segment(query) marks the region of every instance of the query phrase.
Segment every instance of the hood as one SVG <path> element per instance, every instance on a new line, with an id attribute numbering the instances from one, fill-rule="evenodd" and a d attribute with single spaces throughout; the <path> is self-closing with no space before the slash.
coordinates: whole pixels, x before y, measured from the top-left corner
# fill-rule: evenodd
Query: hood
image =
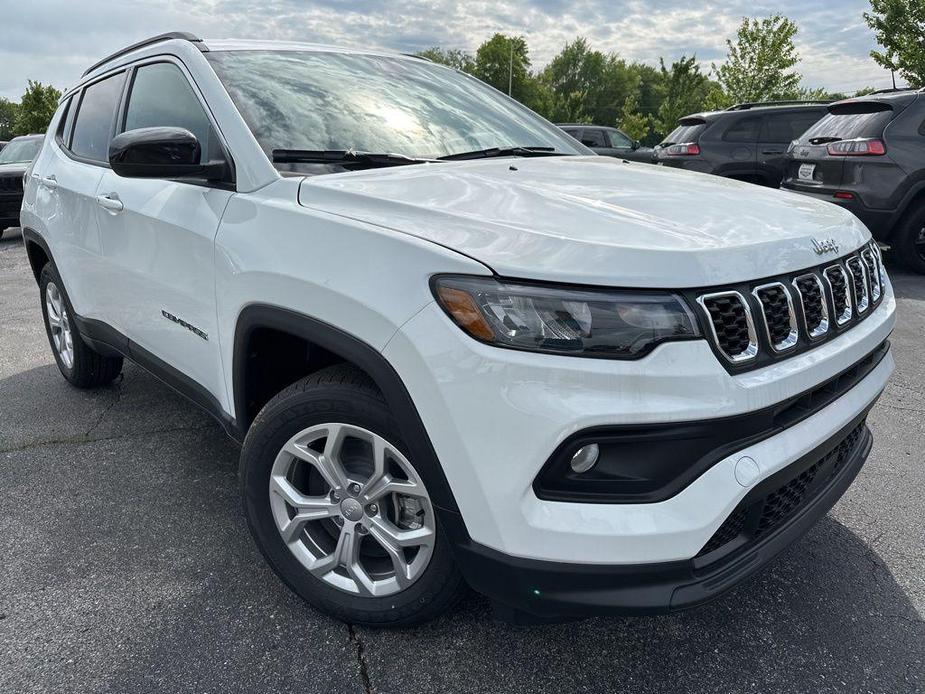
<path id="1" fill-rule="evenodd" d="M 854 216 L 837 206 L 791 193 L 706 175 L 603 157 L 568 157 L 490 159 L 409 166 L 305 178 L 300 185 L 299 200 L 302 205 L 363 221 L 426 239 L 474 258 L 501 276 L 611 286 L 663 288 L 691 288 L 753 280 L 814 266 L 837 255 L 819 256 L 813 251 L 813 239 L 836 241 L 839 255 L 852 251 L 869 239 L 868 231 Z"/>
<path id="2" fill-rule="evenodd" d="M 22 163 L 18 163 L 0 164 L 0 177 L 21 176 L 25 173 L 31 162 L 24 162 Z"/>

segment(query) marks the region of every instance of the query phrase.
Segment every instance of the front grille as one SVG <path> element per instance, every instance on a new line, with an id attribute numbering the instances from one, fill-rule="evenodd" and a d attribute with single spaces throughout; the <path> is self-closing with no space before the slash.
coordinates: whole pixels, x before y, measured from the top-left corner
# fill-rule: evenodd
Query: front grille
<path id="1" fill-rule="evenodd" d="M 862 444 L 865 425 L 864 420 L 854 428 L 829 452 L 807 467 L 803 467 L 781 484 L 757 496 L 749 495 L 735 509 L 698 553 L 697 558 L 716 553 L 707 563 L 726 557 L 733 551 L 768 534 L 791 518 L 825 491 L 835 479 Z M 721 555 L 717 552 L 726 549 Z"/>
<path id="2" fill-rule="evenodd" d="M 885 293 L 885 277 L 878 249 L 872 242 L 860 250 L 829 264 L 780 277 L 769 278 L 759 282 L 687 292 L 689 298 L 700 305 L 714 349 L 722 357 L 727 369 L 734 372 L 759 367 L 811 348 L 851 327 L 871 313 Z"/>
<path id="3" fill-rule="evenodd" d="M 725 356 L 732 361 L 750 359 L 757 348 L 754 326 L 745 298 L 737 292 L 727 292 L 701 296 L 699 301 L 707 312 L 714 337 L 718 346 Z"/>
<path id="4" fill-rule="evenodd" d="M 0 177 L 0 193 L 23 193 L 23 182 L 21 174 L 14 176 L 10 176 Z"/>

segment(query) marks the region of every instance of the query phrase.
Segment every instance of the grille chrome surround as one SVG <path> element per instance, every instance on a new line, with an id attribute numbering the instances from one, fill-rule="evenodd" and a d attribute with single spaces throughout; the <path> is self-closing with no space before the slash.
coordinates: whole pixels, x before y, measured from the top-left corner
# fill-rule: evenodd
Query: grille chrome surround
<path id="1" fill-rule="evenodd" d="M 882 275 L 877 255 L 869 246 L 860 253 L 867 270 L 867 274 L 870 281 L 871 297 L 873 304 L 878 303 L 883 293 L 883 286 Z"/>
<path id="2" fill-rule="evenodd" d="M 868 286 L 868 278 L 865 265 L 859 257 L 857 256 L 848 259 L 845 263 L 850 275 L 851 283 L 854 299 L 854 304 L 858 314 L 863 314 L 870 308 L 870 300 Z"/>
<path id="3" fill-rule="evenodd" d="M 794 278 L 792 283 L 797 296 L 800 302 L 800 306 L 804 319 L 804 327 L 810 339 L 815 340 L 824 336 L 829 330 L 829 314 L 824 285 L 819 277 L 811 272 Z M 817 324 L 811 328 L 808 321 L 807 314 L 809 308 L 801 284 L 804 280 L 812 281 L 818 290 L 818 303 L 817 310 L 822 314 Z"/>
<path id="4" fill-rule="evenodd" d="M 762 314 L 766 337 L 773 350 L 778 353 L 787 351 L 795 347 L 798 341 L 799 334 L 794 306 L 790 293 L 785 285 L 780 282 L 772 282 L 753 288 L 752 294 L 763 309 Z M 769 309 L 768 302 L 774 299 L 764 299 L 776 289 L 780 290 L 785 299 L 788 308 L 787 323 L 789 330 L 785 338 L 776 341 L 772 335 L 772 326 L 768 315 Z"/>
<path id="5" fill-rule="evenodd" d="M 696 299 L 704 312 L 713 337 L 714 343 L 718 348 L 721 354 L 732 364 L 740 364 L 756 359 L 758 352 L 758 339 L 751 310 L 747 301 L 740 292 L 732 290 L 701 295 Z M 723 341 L 718 334 L 714 317 L 709 307 L 716 301 L 721 299 L 735 299 L 743 309 L 747 328 L 748 343 L 746 347 L 738 353 L 731 354 L 722 347 Z"/>
<path id="6" fill-rule="evenodd" d="M 887 298 L 889 283 L 876 242 L 871 241 L 856 250 L 828 263 L 750 282 L 742 281 L 724 286 L 681 291 L 691 305 L 699 305 L 701 310 L 697 311 L 703 333 L 726 370 L 732 374 L 759 368 L 810 350 L 844 332 L 875 313 L 875 309 Z M 763 321 L 763 328 L 757 328 L 757 321 Z"/>
<path id="7" fill-rule="evenodd" d="M 841 326 L 847 324 L 853 316 L 853 309 L 849 284 L 850 280 L 847 272 L 841 264 L 827 266 L 822 272 L 828 285 L 829 294 L 833 301 L 833 306 L 836 312 L 835 319 L 836 325 Z M 838 275 L 838 280 L 833 280 L 833 275 Z M 843 294 L 843 302 L 841 300 L 839 294 Z M 843 303 L 842 307 L 838 306 Z"/>

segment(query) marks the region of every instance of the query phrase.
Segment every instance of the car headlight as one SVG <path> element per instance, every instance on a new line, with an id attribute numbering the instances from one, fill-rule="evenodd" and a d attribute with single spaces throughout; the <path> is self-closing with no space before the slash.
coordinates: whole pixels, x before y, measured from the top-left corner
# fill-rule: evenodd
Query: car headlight
<path id="1" fill-rule="evenodd" d="M 635 359 L 645 355 L 661 342 L 696 338 L 700 336 L 697 320 L 682 298 L 669 292 L 638 290 L 607 290 L 573 288 L 550 285 L 501 281 L 488 277 L 462 276 L 436 276 L 431 284 L 439 304 L 455 323 L 475 339 L 498 346 L 522 350 L 589 357 Z"/>

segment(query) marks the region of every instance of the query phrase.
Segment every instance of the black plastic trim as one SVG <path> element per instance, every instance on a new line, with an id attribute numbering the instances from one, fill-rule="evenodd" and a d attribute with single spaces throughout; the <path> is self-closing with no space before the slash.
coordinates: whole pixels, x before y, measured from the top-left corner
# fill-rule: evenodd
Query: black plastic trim
<path id="1" fill-rule="evenodd" d="M 377 385 L 392 413 L 416 466 L 424 477 L 433 503 L 442 510 L 456 513 L 441 516 L 442 522 L 455 524 L 468 537 L 454 497 L 430 439 L 414 403 L 399 375 L 380 352 L 356 337 L 318 319 L 273 305 L 255 304 L 244 308 L 238 317 L 234 340 L 233 378 L 235 410 L 240 427 L 249 428 L 246 376 L 249 341 L 255 330 L 269 328 L 299 337 L 346 360 L 365 372 Z"/>
<path id="2" fill-rule="evenodd" d="M 685 422 L 594 427 L 575 433 L 557 447 L 533 482 L 533 490 L 538 498 L 550 501 L 586 503 L 655 503 L 674 497 L 716 463 L 735 452 L 773 436 L 820 411 L 861 382 L 889 352 L 890 344 L 888 340 L 843 372 L 799 394 L 770 407 L 736 416 Z M 654 485 L 627 469 L 608 476 L 596 471 L 605 463 L 608 452 L 619 459 L 619 446 L 632 452 L 631 459 L 643 461 L 648 470 L 654 469 L 664 459 L 664 468 L 676 472 Z M 602 460 L 589 472 L 578 474 L 571 471 L 570 460 L 578 448 L 596 442 L 601 448 Z"/>
<path id="3" fill-rule="evenodd" d="M 169 32 L 151 37 L 135 43 L 121 49 L 103 58 L 89 67 L 83 72 L 82 77 L 85 77 L 98 68 L 115 59 L 138 49 L 163 41 L 176 39 L 189 41 L 195 45 L 204 53 L 208 50 L 202 43 L 202 39 L 188 32 Z"/>
<path id="4" fill-rule="evenodd" d="M 868 456 L 872 445 L 872 436 L 865 426 L 862 440 L 842 469 L 814 499 L 764 536 L 742 548 L 726 561 L 719 561 L 701 570 L 695 569 L 693 560 L 633 565 L 583 565 L 513 557 L 466 539 L 455 538 L 459 566 L 470 586 L 489 597 L 500 606 L 499 616 L 518 623 L 541 623 L 604 615 L 641 615 L 664 614 L 694 607 L 713 600 L 758 571 L 809 530 L 841 497 L 856 477 Z M 780 473 L 794 475 L 826 454 L 841 442 L 849 432 L 863 422 L 868 412 L 868 407 L 834 435 Z"/>

